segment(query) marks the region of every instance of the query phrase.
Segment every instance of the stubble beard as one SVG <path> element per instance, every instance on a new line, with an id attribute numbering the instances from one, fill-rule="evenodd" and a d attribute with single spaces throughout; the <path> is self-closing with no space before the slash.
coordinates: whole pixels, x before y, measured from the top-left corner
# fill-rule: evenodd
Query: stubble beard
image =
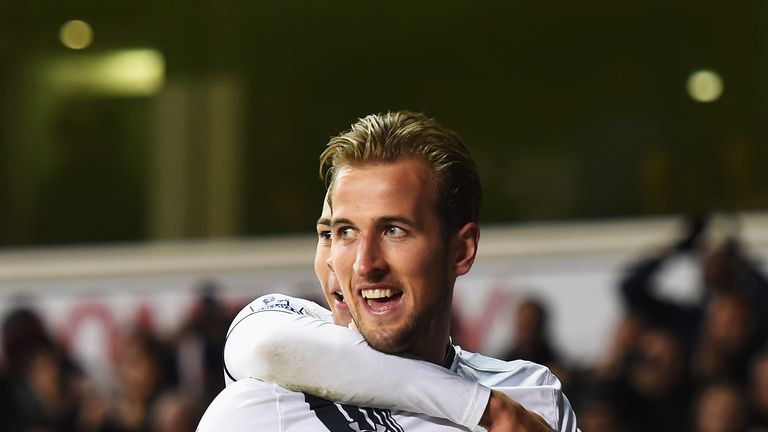
<path id="1" fill-rule="evenodd" d="M 390 354 L 411 353 L 418 350 L 419 344 L 426 342 L 426 338 L 439 334 L 436 330 L 444 314 L 450 313 L 451 296 L 446 294 L 437 301 L 414 313 L 398 326 L 388 326 L 384 328 L 374 325 L 367 325 L 355 319 L 355 323 L 366 341 L 375 350 Z"/>

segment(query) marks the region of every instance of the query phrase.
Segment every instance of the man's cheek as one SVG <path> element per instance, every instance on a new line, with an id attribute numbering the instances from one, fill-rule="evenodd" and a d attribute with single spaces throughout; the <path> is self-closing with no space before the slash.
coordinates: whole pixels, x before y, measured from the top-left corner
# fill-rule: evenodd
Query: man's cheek
<path id="1" fill-rule="evenodd" d="M 353 263 L 350 259 L 348 251 L 341 249 L 343 250 L 334 250 L 334 253 L 332 257 L 332 264 L 337 277 L 342 286 L 348 285 L 353 271 Z"/>

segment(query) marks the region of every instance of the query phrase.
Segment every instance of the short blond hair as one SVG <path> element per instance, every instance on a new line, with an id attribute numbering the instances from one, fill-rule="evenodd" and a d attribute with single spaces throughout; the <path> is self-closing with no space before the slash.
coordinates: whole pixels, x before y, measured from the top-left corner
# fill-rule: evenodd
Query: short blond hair
<path id="1" fill-rule="evenodd" d="M 438 190 L 437 209 L 445 228 L 452 232 L 471 222 L 477 222 L 482 192 L 479 177 L 475 163 L 459 136 L 424 114 L 404 111 L 368 115 L 352 124 L 350 129 L 331 139 L 320 157 L 320 176 L 326 183 L 329 193 L 329 202 L 333 203 L 331 192 L 340 168 L 348 166 L 354 167 L 374 163 L 389 163 L 409 159 L 424 160 L 431 168 Z"/>

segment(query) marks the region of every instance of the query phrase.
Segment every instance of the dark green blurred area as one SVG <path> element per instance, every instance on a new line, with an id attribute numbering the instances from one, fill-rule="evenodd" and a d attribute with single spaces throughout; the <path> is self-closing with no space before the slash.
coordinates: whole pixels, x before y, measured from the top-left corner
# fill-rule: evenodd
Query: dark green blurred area
<path id="1" fill-rule="evenodd" d="M 331 2 L 183 1 L 1 1 L 0 13 L 0 246 L 36 245 L 240 236 L 311 231 L 324 193 L 318 177 L 317 158 L 327 139 L 367 113 L 404 109 L 424 111 L 461 134 L 478 161 L 485 188 L 482 222 L 491 223 L 584 219 L 768 208 L 768 3 L 679 1 L 615 2 L 335 1 Z M 59 61 L 136 47 L 158 50 L 165 59 L 165 85 L 157 94 L 136 96 L 50 91 L 44 70 L 50 58 Z M 688 76 L 701 67 L 715 70 L 725 82 L 722 98 L 710 103 L 695 102 L 686 91 Z M 93 45 L 79 51 L 68 49 L 59 41 L 59 28 L 70 19 L 86 20 L 94 29 Z"/>

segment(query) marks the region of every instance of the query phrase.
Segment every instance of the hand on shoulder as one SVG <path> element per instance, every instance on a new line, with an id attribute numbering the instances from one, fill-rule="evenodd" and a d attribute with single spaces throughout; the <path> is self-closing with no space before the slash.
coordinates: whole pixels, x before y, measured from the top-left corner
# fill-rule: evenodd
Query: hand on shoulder
<path id="1" fill-rule="evenodd" d="M 496 390 L 492 390 L 486 409 L 479 424 L 484 427 L 490 432 L 551 432 L 553 430 L 542 417 L 535 413 L 526 409 L 521 405 L 507 396 L 503 393 Z"/>

